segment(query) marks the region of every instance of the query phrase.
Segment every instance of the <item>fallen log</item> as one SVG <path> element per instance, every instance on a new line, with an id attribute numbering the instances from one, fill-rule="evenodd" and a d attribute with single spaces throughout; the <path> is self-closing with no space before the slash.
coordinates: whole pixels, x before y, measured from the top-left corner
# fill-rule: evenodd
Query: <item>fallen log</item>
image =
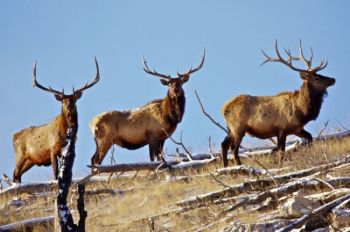
<path id="1" fill-rule="evenodd" d="M 101 173 L 120 172 L 138 171 L 151 170 L 157 170 L 155 169 L 163 163 L 164 162 L 158 161 L 154 162 L 146 162 L 132 163 L 124 164 L 104 165 L 98 165 L 94 166 L 88 165 L 89 168 L 93 168 L 94 170 L 95 171 Z"/>
<path id="2" fill-rule="evenodd" d="M 329 188 L 329 185 L 333 186 L 334 188 L 345 187 L 343 186 L 350 187 L 350 177 L 345 177 L 343 178 L 336 178 L 329 180 L 321 181 L 313 179 L 307 178 L 295 181 L 291 183 L 287 183 L 286 185 L 266 191 L 253 196 L 244 201 L 238 203 L 228 208 L 221 213 L 218 217 L 219 218 L 234 210 L 248 205 L 257 204 L 261 203 L 269 197 L 276 199 L 278 199 L 289 194 L 291 194 L 299 190 L 299 189 L 308 190 L 320 189 Z"/>
<path id="3" fill-rule="evenodd" d="M 312 168 L 306 169 L 299 171 L 282 175 L 276 176 L 273 178 L 268 178 L 251 181 L 249 181 L 229 187 L 213 192 L 191 197 L 190 199 L 186 200 L 176 203 L 176 205 L 184 207 L 187 206 L 193 206 L 207 202 L 211 202 L 216 200 L 222 198 L 233 196 L 251 191 L 258 189 L 267 189 L 270 187 L 274 187 L 278 184 L 275 183 L 281 184 L 286 183 L 296 178 L 306 177 L 322 171 L 323 172 L 340 165 L 350 162 L 350 155 L 349 155 L 339 161 L 332 162 L 332 163 L 322 165 Z"/>
<path id="4" fill-rule="evenodd" d="M 37 218 L 31 219 L 23 221 L 13 223 L 5 225 L 0 226 L 0 231 L 31 231 L 36 227 L 38 226 L 48 228 L 48 231 L 54 227 L 54 216 L 47 216 L 49 217 Z"/>
<path id="5" fill-rule="evenodd" d="M 53 191 L 57 189 L 57 181 L 48 181 L 48 182 L 28 183 L 15 184 L 4 190 L 0 191 L 0 196 L 11 195 L 25 193 L 31 194 L 41 192 Z"/>
<path id="6" fill-rule="evenodd" d="M 334 208 L 346 201 L 350 199 L 350 194 L 348 194 L 320 207 L 313 211 L 308 214 L 306 214 L 300 218 L 286 226 L 276 231 L 279 232 L 288 232 L 293 230 L 294 229 L 302 227 L 304 225 L 315 217 L 324 216 L 329 213 Z"/>

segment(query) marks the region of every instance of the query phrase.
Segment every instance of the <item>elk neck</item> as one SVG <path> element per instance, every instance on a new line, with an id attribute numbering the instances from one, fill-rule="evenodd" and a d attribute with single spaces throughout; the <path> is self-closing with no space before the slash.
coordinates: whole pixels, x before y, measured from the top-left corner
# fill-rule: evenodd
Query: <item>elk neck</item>
<path id="1" fill-rule="evenodd" d="M 78 126 L 78 116 L 76 111 L 71 112 L 63 110 L 62 108 L 61 113 L 58 117 L 59 125 L 60 123 L 60 132 L 62 135 L 66 135 L 68 128 L 77 128 Z"/>
<path id="2" fill-rule="evenodd" d="M 304 82 L 300 89 L 295 93 L 296 95 L 297 104 L 302 113 L 302 120 L 306 123 L 317 118 L 320 112 L 324 97 L 327 96 L 327 91 L 326 89 L 322 90 L 316 90 L 310 85 L 306 82 Z"/>
<path id="3" fill-rule="evenodd" d="M 163 110 L 169 122 L 177 124 L 181 122 L 185 109 L 185 98 L 184 94 L 182 94 L 176 97 L 171 98 L 169 95 L 169 93 L 166 94 L 168 95 L 164 98 L 163 103 Z"/>

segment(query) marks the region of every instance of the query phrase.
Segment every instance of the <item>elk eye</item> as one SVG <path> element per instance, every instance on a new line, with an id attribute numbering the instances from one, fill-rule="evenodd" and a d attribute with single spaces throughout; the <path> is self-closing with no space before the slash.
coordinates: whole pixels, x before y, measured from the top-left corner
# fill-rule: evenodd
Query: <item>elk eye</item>
<path id="1" fill-rule="evenodd" d="M 319 81 L 321 79 L 317 76 L 316 75 L 314 79 L 317 81 Z"/>

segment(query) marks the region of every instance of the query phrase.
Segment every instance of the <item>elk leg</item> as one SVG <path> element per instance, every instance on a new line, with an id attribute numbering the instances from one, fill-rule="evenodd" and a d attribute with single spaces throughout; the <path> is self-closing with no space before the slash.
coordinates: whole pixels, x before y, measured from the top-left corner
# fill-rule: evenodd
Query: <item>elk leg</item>
<path id="1" fill-rule="evenodd" d="M 50 157 L 51 163 L 53 170 L 53 172 L 55 180 L 59 179 L 58 178 L 58 166 L 57 155 L 53 153 L 51 153 Z"/>
<path id="2" fill-rule="evenodd" d="M 308 144 L 311 144 L 313 140 L 312 135 L 308 132 L 306 130 L 302 129 L 299 133 L 296 133 L 296 134 L 298 137 L 306 139 Z"/>
<path id="3" fill-rule="evenodd" d="M 241 165 L 241 163 L 238 153 L 239 153 L 239 149 L 241 141 L 242 141 L 242 137 L 240 136 L 236 137 L 236 138 L 231 145 L 231 151 L 233 152 L 236 164 L 237 165 Z"/>
<path id="4" fill-rule="evenodd" d="M 25 162 L 23 162 L 23 164 L 18 174 L 17 175 L 16 179 L 17 178 L 16 180 L 14 176 L 14 181 L 20 183 L 21 183 L 21 176 L 33 166 L 33 163 L 29 160 L 25 160 Z"/>
<path id="5" fill-rule="evenodd" d="M 155 154 L 157 150 L 156 148 L 157 146 L 153 144 L 155 143 L 150 143 L 149 146 L 149 151 L 150 161 L 151 161 L 153 162 L 155 158 L 156 154 Z"/>
<path id="6" fill-rule="evenodd" d="M 22 173 L 21 171 L 24 165 L 25 161 L 22 159 L 20 160 L 16 160 L 15 171 L 14 169 L 13 177 L 13 181 L 17 183 L 21 183 L 21 177 Z"/>
<path id="7" fill-rule="evenodd" d="M 228 160 L 227 155 L 229 154 L 227 154 L 230 147 L 232 147 L 231 145 L 233 141 L 231 136 L 229 134 L 228 137 L 227 135 L 221 144 L 221 146 L 222 158 L 224 167 L 227 167 L 228 165 Z"/>
<path id="8" fill-rule="evenodd" d="M 277 139 L 277 147 L 273 149 L 273 152 L 278 151 L 280 151 L 281 152 L 279 162 L 279 164 L 281 164 L 284 158 L 285 145 L 286 141 L 286 137 L 287 137 L 285 133 L 282 132 L 278 134 Z"/>
<path id="9" fill-rule="evenodd" d="M 164 147 L 165 140 L 163 140 L 159 142 L 157 148 L 158 148 L 157 151 L 157 160 L 160 161 L 161 161 L 162 151 L 163 153 L 163 145 Z"/>
<path id="10" fill-rule="evenodd" d="M 96 165 L 97 164 L 101 164 L 105 156 L 110 148 L 113 144 L 112 143 L 104 144 L 99 144 L 95 138 L 96 148 L 96 150 L 92 158 L 91 159 L 91 165 L 92 167 Z"/>

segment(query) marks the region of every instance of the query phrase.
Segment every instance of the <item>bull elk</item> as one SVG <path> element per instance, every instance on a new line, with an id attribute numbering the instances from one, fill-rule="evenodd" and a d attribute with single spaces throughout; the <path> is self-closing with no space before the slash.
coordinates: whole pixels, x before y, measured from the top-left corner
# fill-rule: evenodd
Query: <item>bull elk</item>
<path id="1" fill-rule="evenodd" d="M 57 157 L 60 156 L 67 130 L 70 127 L 78 125 L 78 119 L 76 103 L 78 99 L 80 99 L 84 90 L 90 88 L 98 82 L 100 78 L 98 63 L 95 57 L 95 61 L 97 72 L 95 79 L 90 83 L 87 82 L 82 88 L 75 90 L 73 86 L 73 93 L 69 95 L 64 93 L 64 89 L 60 91 L 55 90 L 50 87 L 45 87 L 38 83 L 36 76 L 36 61 L 33 70 L 33 86 L 48 92 L 54 94 L 56 100 L 62 102 L 61 113 L 48 123 L 40 126 L 33 126 L 15 133 L 13 137 L 13 142 L 15 153 L 15 168 L 13 178 L 15 182 L 21 182 L 21 176 L 34 165 L 42 166 L 41 165 L 47 166 L 52 165 L 55 178 L 56 180 L 58 176 L 58 170 Z"/>
<path id="2" fill-rule="evenodd" d="M 182 120 L 185 108 L 185 94 L 182 85 L 188 81 L 191 74 L 201 69 L 204 63 L 205 57 L 205 52 L 198 67 L 192 69 L 192 66 L 186 73 L 177 73 L 177 77 L 173 78 L 169 75 L 160 74 L 154 70 L 150 70 L 143 56 L 143 70 L 147 73 L 160 78 L 161 84 L 168 87 L 167 95 L 162 99 L 156 99 L 141 107 L 136 109 L 125 111 L 112 111 L 103 113 L 96 116 L 92 119 L 89 125 L 95 140 L 96 146 L 96 150 L 91 160 L 91 165 L 101 164 L 106 154 L 112 145 L 115 144 L 123 148 L 131 150 L 138 149 L 149 144 L 149 154 L 151 162 L 156 158 L 160 160 L 165 140 L 174 132 L 178 124 Z"/>
<path id="3" fill-rule="evenodd" d="M 266 59 L 262 64 L 269 62 L 279 62 L 298 72 L 303 82 L 302 86 L 297 90 L 293 92 L 282 92 L 274 96 L 260 96 L 240 95 L 228 101 L 222 108 L 222 113 L 229 130 L 229 134 L 225 138 L 221 145 L 223 162 L 224 166 L 228 166 L 227 154 L 229 149 L 233 152 L 236 164 L 241 164 L 238 154 L 239 147 L 243 137 L 247 134 L 261 139 L 265 139 L 277 136 L 277 147 L 272 150 L 276 151 L 285 151 L 286 136 L 292 134 L 302 138 L 306 139 L 308 143 L 312 142 L 312 135 L 303 128 L 309 121 L 314 120 L 318 117 L 324 97 L 327 95 L 327 88 L 335 84 L 335 79 L 318 74 L 316 73 L 327 67 L 327 61 L 322 60 L 318 67 L 312 68 L 313 51 L 310 47 L 310 59 L 305 58 L 300 39 L 299 44 L 299 57 L 291 56 L 290 50 L 285 50 L 288 58 L 284 59 L 281 55 L 278 49 L 277 39 L 274 47 L 278 58 L 271 58 L 262 49 L 262 52 Z M 306 69 L 297 68 L 291 63 L 294 61 L 302 61 L 306 65 Z"/>

